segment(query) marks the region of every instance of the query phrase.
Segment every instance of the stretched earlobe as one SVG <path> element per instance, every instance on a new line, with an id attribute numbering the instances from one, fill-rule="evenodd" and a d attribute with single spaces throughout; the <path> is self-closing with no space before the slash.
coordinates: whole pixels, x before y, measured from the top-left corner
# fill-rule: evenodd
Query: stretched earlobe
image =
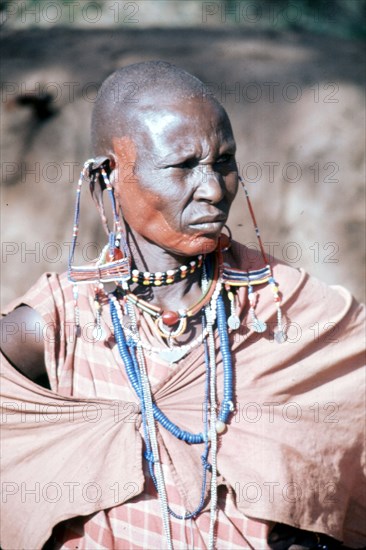
<path id="1" fill-rule="evenodd" d="M 106 188 L 105 181 L 100 172 L 103 168 L 108 175 L 111 171 L 111 164 L 115 165 L 114 159 L 110 159 L 107 157 L 97 157 L 90 166 L 89 170 L 90 184 L 89 184 L 91 195 L 99 213 L 105 233 L 108 237 L 110 232 L 108 225 L 103 199 L 103 192 Z"/>

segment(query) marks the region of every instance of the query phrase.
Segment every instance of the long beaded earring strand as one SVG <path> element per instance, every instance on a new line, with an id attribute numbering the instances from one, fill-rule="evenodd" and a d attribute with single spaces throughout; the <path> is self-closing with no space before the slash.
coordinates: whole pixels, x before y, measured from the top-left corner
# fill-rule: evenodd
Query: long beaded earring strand
<path id="1" fill-rule="evenodd" d="M 283 323 L 281 307 L 281 298 L 278 286 L 273 276 L 271 267 L 266 256 L 254 212 L 250 199 L 248 191 L 241 177 L 239 175 L 239 180 L 244 190 L 249 210 L 252 220 L 262 256 L 263 259 L 269 271 L 268 283 L 270 284 L 273 294 L 273 298 L 277 309 L 277 326 L 274 332 L 275 340 L 279 343 L 286 342 L 287 338 Z M 266 323 L 257 319 L 254 311 L 254 306 L 255 298 L 248 298 L 253 301 L 250 304 L 252 316 L 254 315 L 254 329 L 258 332 L 264 332 L 266 329 Z"/>
<path id="2" fill-rule="evenodd" d="M 73 283 L 98 283 L 115 282 L 121 284 L 125 284 L 131 277 L 131 261 L 128 249 L 121 228 L 114 197 L 113 189 L 103 166 L 93 169 L 94 159 L 89 159 L 85 163 L 78 182 L 74 219 L 73 234 L 68 263 L 68 278 Z M 86 266 L 74 266 L 73 262 L 79 229 L 81 188 L 84 180 L 92 177 L 100 177 L 101 174 L 112 204 L 114 230 L 110 234 L 109 240 L 110 244 L 108 261 L 104 263 L 97 262 L 97 264 Z"/>

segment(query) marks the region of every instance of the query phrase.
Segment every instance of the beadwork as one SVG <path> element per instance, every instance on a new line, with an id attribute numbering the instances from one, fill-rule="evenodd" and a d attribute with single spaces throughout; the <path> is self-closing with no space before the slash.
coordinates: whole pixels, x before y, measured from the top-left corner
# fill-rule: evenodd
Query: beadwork
<path id="1" fill-rule="evenodd" d="M 196 260 L 190 261 L 188 265 L 183 265 L 175 269 L 164 272 L 154 272 L 156 273 L 138 271 L 137 269 L 133 269 L 131 273 L 132 277 L 131 278 L 132 282 L 145 286 L 159 286 L 172 284 L 186 278 L 202 267 L 203 261 L 203 256 L 199 255 Z"/>
<path id="2" fill-rule="evenodd" d="M 150 315 L 154 318 L 158 333 L 165 338 L 175 338 L 183 334 L 187 324 L 187 319 L 196 315 L 211 299 L 215 289 L 219 276 L 219 266 L 216 257 L 215 261 L 211 269 L 213 275 L 209 277 L 210 281 L 208 287 L 203 293 L 200 299 L 192 306 L 186 310 L 172 311 L 165 311 L 161 308 L 153 305 L 139 298 L 130 291 L 121 291 L 127 300 L 135 305 L 140 309 Z M 178 324 L 177 328 L 171 331 L 163 325 L 173 326 Z"/>
<path id="3" fill-rule="evenodd" d="M 74 266 L 73 262 L 79 230 L 80 208 L 81 189 L 83 182 L 88 176 L 95 159 L 90 159 L 85 162 L 78 181 L 76 197 L 72 241 L 70 251 L 68 266 L 68 277 L 71 282 L 76 283 L 124 282 L 129 281 L 131 274 L 130 270 L 131 260 L 129 256 L 128 248 L 124 240 L 117 211 L 112 187 L 110 183 L 104 168 L 100 167 L 99 169 L 108 192 L 111 201 L 114 221 L 114 231 L 110 233 L 110 244 L 109 261 L 106 263 L 87 266 Z"/>
<path id="4" fill-rule="evenodd" d="M 229 342 L 226 326 L 226 317 L 225 308 L 221 294 L 221 282 L 217 281 L 211 302 L 211 313 L 209 314 L 214 322 L 217 314 L 217 324 L 220 341 L 220 347 L 223 359 L 224 383 L 223 399 L 220 411 L 218 416 L 219 420 L 226 423 L 230 413 L 234 410 L 233 399 L 233 381 L 232 366 Z M 133 347 L 137 344 L 130 339 L 128 343 L 123 329 L 123 323 L 121 311 L 117 304 L 117 299 L 115 295 L 111 293 L 110 298 L 111 315 L 114 328 L 115 336 L 120 354 L 125 366 L 128 377 L 136 393 L 140 399 L 141 393 L 138 371 L 138 366 L 134 360 L 134 353 L 129 350 L 129 346 Z M 154 402 L 153 407 L 155 419 L 164 427 L 179 439 L 194 444 L 201 443 L 205 440 L 203 433 L 196 434 L 192 434 L 181 429 L 170 421 L 158 407 Z"/>
<path id="5" fill-rule="evenodd" d="M 202 331 L 203 332 L 188 344 L 183 345 L 172 348 L 164 348 L 160 347 L 152 346 L 142 341 L 139 336 L 138 331 L 134 332 L 129 328 L 124 325 L 122 319 L 121 323 L 124 331 L 128 339 L 131 338 L 136 344 L 139 343 L 144 350 L 150 353 L 154 353 L 159 355 L 163 359 L 167 358 L 171 364 L 177 361 L 174 360 L 169 360 L 169 352 L 172 352 L 170 356 L 174 358 L 174 351 L 177 351 L 176 357 L 178 357 L 178 360 L 184 357 L 192 350 L 196 347 L 202 344 L 206 337 L 207 337 L 208 331 L 207 327 Z M 116 305 L 119 307 L 119 303 L 117 301 Z"/>

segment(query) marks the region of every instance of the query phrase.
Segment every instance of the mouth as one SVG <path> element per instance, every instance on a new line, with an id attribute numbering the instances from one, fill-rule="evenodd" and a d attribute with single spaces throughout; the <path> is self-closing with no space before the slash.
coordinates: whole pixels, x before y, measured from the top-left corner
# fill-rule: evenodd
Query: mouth
<path id="1" fill-rule="evenodd" d="M 218 215 L 216 216 L 205 216 L 200 218 L 189 224 L 189 226 L 195 230 L 197 230 L 209 233 L 216 233 L 220 231 L 226 223 L 227 217 L 223 215 Z"/>

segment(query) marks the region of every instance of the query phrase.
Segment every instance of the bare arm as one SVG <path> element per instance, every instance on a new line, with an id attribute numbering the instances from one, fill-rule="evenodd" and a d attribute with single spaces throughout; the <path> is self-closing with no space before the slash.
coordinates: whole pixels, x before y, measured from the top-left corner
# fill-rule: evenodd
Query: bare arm
<path id="1" fill-rule="evenodd" d="M 14 367 L 28 378 L 42 386 L 50 388 L 44 358 L 44 350 L 43 329 L 45 324 L 42 318 L 35 310 L 28 306 L 23 305 L 7 315 L 0 320 L 1 347 L 1 351 Z"/>

